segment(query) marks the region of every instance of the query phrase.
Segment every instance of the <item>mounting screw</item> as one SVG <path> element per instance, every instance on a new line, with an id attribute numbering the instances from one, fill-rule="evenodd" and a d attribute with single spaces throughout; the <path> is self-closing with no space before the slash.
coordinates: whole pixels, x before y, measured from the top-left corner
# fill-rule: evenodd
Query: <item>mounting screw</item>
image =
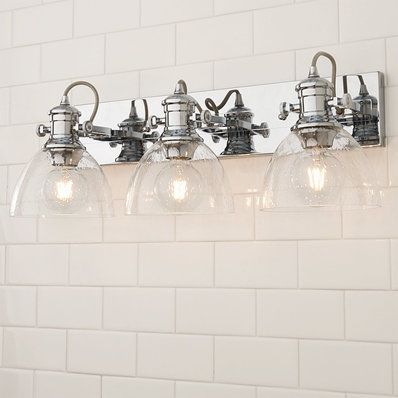
<path id="1" fill-rule="evenodd" d="M 42 137 L 43 137 L 50 132 L 50 128 L 46 126 L 43 124 L 39 124 L 36 129 L 36 132 L 37 136 Z"/>

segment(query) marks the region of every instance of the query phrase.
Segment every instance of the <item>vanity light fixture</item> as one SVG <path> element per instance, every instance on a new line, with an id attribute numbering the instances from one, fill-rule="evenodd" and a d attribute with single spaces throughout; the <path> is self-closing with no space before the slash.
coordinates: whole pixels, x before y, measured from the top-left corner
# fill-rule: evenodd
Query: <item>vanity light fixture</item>
<path id="1" fill-rule="evenodd" d="M 320 51 L 313 58 L 308 77 L 296 85 L 299 100 L 298 104 L 281 103 L 279 119 L 285 120 L 291 111 L 300 115 L 297 123 L 291 128 L 291 132 L 279 145 L 272 157 L 266 173 L 262 204 L 263 209 L 306 209 L 315 207 L 330 208 L 357 208 L 379 206 L 381 196 L 365 154 L 358 142 L 377 144 L 380 137 L 377 130 L 378 114 L 375 99 L 369 96 L 365 84 L 361 85 L 360 95 L 352 100 L 345 83 L 343 98 L 337 98 L 335 93 L 336 73 L 336 62 L 330 54 Z M 320 56 L 326 57 L 332 63 L 332 82 L 319 76 L 316 64 Z M 354 126 L 354 137 L 343 129 L 342 124 Z"/>
<path id="2" fill-rule="evenodd" d="M 196 129 L 201 127 L 202 123 L 200 117 L 202 109 L 198 102 L 191 96 L 187 94 L 187 87 L 185 81 L 181 80 L 176 85 L 174 93 L 162 101 L 165 117 L 160 119 L 154 115 L 151 119 L 151 127 L 156 129 L 160 125 L 164 126 L 161 136 L 145 154 L 140 161 L 131 179 L 127 195 L 126 208 L 127 214 L 193 214 L 224 213 L 233 211 L 233 199 L 223 167 L 217 157 L 198 134 Z"/>
<path id="3" fill-rule="evenodd" d="M 11 201 L 10 214 L 14 216 L 57 216 L 61 215 L 92 216 L 108 216 L 113 214 L 110 189 L 100 166 L 86 150 L 78 137 L 89 136 L 93 131 L 93 122 L 99 106 L 99 99 L 97 90 L 89 82 L 79 81 L 69 85 L 65 90 L 60 105 L 53 108 L 49 111 L 50 121 L 50 127 L 39 125 L 36 133 L 42 138 L 49 133 L 49 138 L 43 147 L 34 157 L 26 167 L 18 181 Z M 70 105 L 68 95 L 71 89 L 79 85 L 89 86 L 95 97 L 95 104 L 90 119 L 82 124 L 79 123 L 80 112 L 74 107 Z"/>

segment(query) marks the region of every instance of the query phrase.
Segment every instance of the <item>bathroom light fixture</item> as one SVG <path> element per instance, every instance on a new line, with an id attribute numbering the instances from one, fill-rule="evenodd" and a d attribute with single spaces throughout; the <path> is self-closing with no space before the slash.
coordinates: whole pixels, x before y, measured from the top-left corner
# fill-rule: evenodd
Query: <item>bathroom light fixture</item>
<path id="1" fill-rule="evenodd" d="M 97 90 L 89 82 L 79 81 L 69 85 L 65 90 L 60 105 L 51 109 L 49 113 L 51 122 L 50 127 L 39 125 L 37 129 L 37 134 L 42 137 L 49 133 L 49 139 L 26 167 L 18 181 L 13 195 L 10 210 L 11 216 L 50 216 L 67 215 L 90 216 L 107 216 L 112 214 L 112 204 L 110 190 L 108 184 L 100 166 L 85 149 L 80 140 L 79 136 L 89 136 L 93 131 L 93 121 L 98 110 L 99 100 Z M 84 85 L 91 89 L 95 97 L 95 104 L 90 120 L 79 125 L 80 112 L 70 104 L 68 96 L 71 89 L 79 85 Z"/>
<path id="2" fill-rule="evenodd" d="M 380 138 L 376 129 L 378 118 L 377 105 L 367 92 L 366 88 L 362 84 L 360 96 L 354 99 L 348 94 L 346 83 L 343 98 L 335 98 L 336 66 L 334 58 L 329 53 L 319 52 L 313 58 L 308 78 L 300 82 L 296 87 L 300 103 L 294 104 L 282 103 L 279 118 L 285 120 L 290 112 L 299 113 L 299 119 L 291 129 L 291 133 L 282 141 L 273 155 L 266 172 L 262 203 L 263 209 L 301 209 L 317 207 L 328 208 L 352 208 L 377 206 L 380 202 L 380 192 L 375 181 L 367 159 L 359 143 L 347 132 L 342 127 L 341 123 L 354 125 L 354 134 L 363 143 L 373 143 Z M 320 77 L 316 65 L 319 56 L 325 56 L 332 64 L 332 82 Z M 331 113 L 334 108 L 335 114 Z"/>
<path id="3" fill-rule="evenodd" d="M 208 109 L 202 112 L 201 119 L 208 127 L 202 130 L 212 134 L 213 140 L 218 141 L 221 139 L 227 139 L 227 144 L 221 155 L 233 155 L 246 154 L 255 152 L 253 144 L 253 136 L 259 134 L 266 138 L 269 136 L 269 130 L 266 122 L 262 122 L 260 126 L 256 125 L 252 122 L 254 115 L 250 109 L 244 106 L 242 95 L 238 90 L 234 89 L 229 91 L 218 106 L 211 98 L 206 98 L 205 104 Z M 219 116 L 219 112 L 226 104 L 232 94 L 236 94 L 235 106 L 226 112 L 224 116 Z M 210 111 L 214 111 L 213 116 Z"/>
<path id="4" fill-rule="evenodd" d="M 185 81 L 181 80 L 176 85 L 174 93 L 163 100 L 165 118 L 159 118 L 154 115 L 151 119 L 151 127 L 156 128 L 160 125 L 164 125 L 164 130 L 160 137 L 141 159 L 134 174 L 131 179 L 127 195 L 126 208 L 127 214 L 150 214 L 223 213 L 233 211 L 233 200 L 223 168 L 217 157 L 196 132 L 196 128 L 201 127 L 200 114 L 196 113 L 196 108 L 200 113 L 203 109 L 194 98 L 187 94 L 187 87 Z"/>

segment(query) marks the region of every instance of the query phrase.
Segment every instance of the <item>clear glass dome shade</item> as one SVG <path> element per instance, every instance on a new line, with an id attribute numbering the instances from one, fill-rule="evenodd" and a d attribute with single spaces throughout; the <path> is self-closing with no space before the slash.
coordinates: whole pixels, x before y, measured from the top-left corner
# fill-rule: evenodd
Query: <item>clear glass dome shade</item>
<path id="1" fill-rule="evenodd" d="M 267 169 L 262 199 L 262 209 L 288 210 L 309 209 L 316 207 L 327 209 L 335 209 L 339 208 L 348 209 L 376 207 L 380 205 L 381 193 L 368 160 L 362 148 L 352 136 L 342 128 L 336 127 L 332 129 L 335 135 L 332 146 L 328 148 L 317 146 L 304 148 L 303 140 L 299 133 L 295 132 L 290 133 L 281 143 L 273 155 Z"/>
<path id="2" fill-rule="evenodd" d="M 94 217 L 111 216 L 113 212 L 111 192 L 105 176 L 97 162 L 93 159 L 89 153 L 81 149 L 73 150 L 79 152 L 79 159 L 76 166 L 60 166 L 54 165 L 50 150 L 44 148 L 35 156 L 25 168 L 16 185 L 11 203 L 10 214 L 14 216 L 40 216 L 44 217 L 59 216 L 78 216 L 85 217 L 90 216 Z"/>
<path id="3" fill-rule="evenodd" d="M 233 200 L 229 185 L 222 166 L 217 157 L 202 141 L 190 139 L 185 141 L 167 139 L 169 140 L 158 140 L 144 155 L 131 179 L 127 196 L 126 208 L 127 214 L 192 214 L 227 213 L 233 211 Z"/>

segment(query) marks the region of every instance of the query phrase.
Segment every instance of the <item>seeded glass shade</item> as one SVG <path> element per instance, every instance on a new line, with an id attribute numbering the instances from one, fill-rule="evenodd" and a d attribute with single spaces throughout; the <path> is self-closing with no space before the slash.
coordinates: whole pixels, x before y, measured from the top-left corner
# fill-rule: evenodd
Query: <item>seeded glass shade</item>
<path id="1" fill-rule="evenodd" d="M 309 209 L 313 208 L 334 209 L 340 208 L 347 209 L 366 208 L 380 206 L 381 193 L 369 164 L 368 160 L 363 150 L 354 138 L 341 127 L 337 126 L 333 128 L 336 134 L 331 148 L 324 148 L 317 146 L 304 149 L 300 133 L 292 132 L 282 141 L 273 155 L 266 173 L 262 201 L 262 209 L 288 210 Z"/>
<path id="2" fill-rule="evenodd" d="M 198 214 L 227 213 L 233 211 L 233 200 L 229 185 L 222 166 L 216 155 L 202 141 L 196 140 L 181 143 L 179 140 L 170 140 L 164 141 L 160 139 L 146 152 L 139 163 L 130 183 L 127 196 L 126 208 L 127 214 Z M 173 149 L 181 155 L 181 145 L 184 145 L 184 151 L 189 154 L 189 158 L 184 156 L 172 157 Z"/>
<path id="3" fill-rule="evenodd" d="M 53 165 L 50 151 L 45 148 L 38 152 L 24 170 L 16 185 L 11 204 L 10 212 L 11 216 L 40 216 L 44 217 L 59 216 L 80 216 L 85 217 L 90 216 L 94 217 L 111 216 L 113 211 L 110 189 L 106 179 L 98 163 L 93 159 L 89 153 L 82 149 L 73 149 L 80 159 L 76 166 L 59 166 Z"/>

